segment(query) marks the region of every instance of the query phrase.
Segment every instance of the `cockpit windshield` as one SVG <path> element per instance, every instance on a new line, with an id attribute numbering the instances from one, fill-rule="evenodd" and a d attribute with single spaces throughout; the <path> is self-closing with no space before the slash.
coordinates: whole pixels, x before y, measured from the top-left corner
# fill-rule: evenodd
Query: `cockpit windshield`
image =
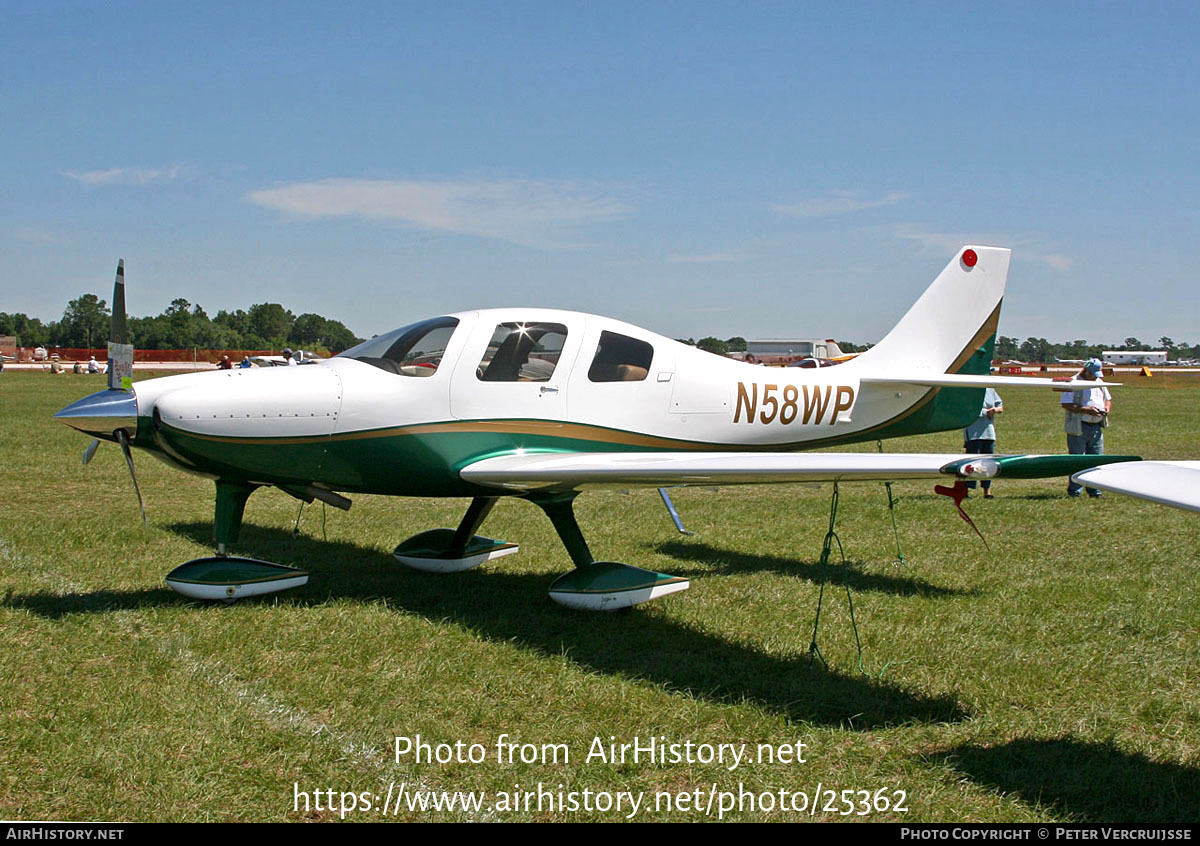
<path id="1" fill-rule="evenodd" d="M 437 370 L 450 339 L 459 321 L 453 317 L 439 317 L 408 325 L 371 339 L 339 354 L 338 358 L 349 358 L 369 364 L 389 372 L 407 376 L 422 377 L 432 376 Z"/>

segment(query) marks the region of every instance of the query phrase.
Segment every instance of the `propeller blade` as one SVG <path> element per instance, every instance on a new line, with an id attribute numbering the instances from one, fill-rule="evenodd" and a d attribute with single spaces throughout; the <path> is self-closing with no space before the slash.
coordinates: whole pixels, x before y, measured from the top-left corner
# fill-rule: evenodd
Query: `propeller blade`
<path id="1" fill-rule="evenodd" d="M 129 344 L 126 317 L 124 267 L 123 259 L 119 259 L 114 286 L 113 301 L 111 310 L 110 341 L 117 344 Z"/>
<path id="2" fill-rule="evenodd" d="M 117 429 L 116 434 L 121 447 L 127 462 L 140 508 L 144 526 L 148 528 L 148 523 L 144 506 L 137 480 L 128 435 L 124 429 Z"/>
<path id="3" fill-rule="evenodd" d="M 85 467 L 92 459 L 101 442 L 97 439 L 90 442 L 84 452 L 82 458 L 82 463 Z"/>
<path id="4" fill-rule="evenodd" d="M 110 336 L 108 344 L 108 388 L 116 390 L 127 390 L 131 388 L 134 351 L 129 339 L 126 316 L 124 267 L 122 258 L 118 263 L 114 286 Z"/>

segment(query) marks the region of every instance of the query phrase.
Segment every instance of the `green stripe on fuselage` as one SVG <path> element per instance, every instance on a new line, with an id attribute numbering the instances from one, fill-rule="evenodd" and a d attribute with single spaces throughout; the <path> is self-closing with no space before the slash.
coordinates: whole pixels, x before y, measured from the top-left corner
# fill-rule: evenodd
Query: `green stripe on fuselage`
<path id="1" fill-rule="evenodd" d="M 153 435 L 153 446 L 184 463 L 225 480 L 303 486 L 319 481 L 322 485 L 339 491 L 409 496 L 439 496 L 452 497 L 498 495 L 495 489 L 466 483 L 459 476 L 460 469 L 482 459 L 524 451 L 528 453 L 661 451 L 665 449 L 630 443 L 622 435 L 635 439 L 638 435 L 599 427 L 570 426 L 573 431 L 595 431 L 596 438 L 568 437 L 516 431 L 475 431 L 461 421 L 437 423 L 328 436 L 273 438 L 247 438 L 199 436 L 161 424 Z M 680 443 L 678 450 L 704 448 L 701 444 Z"/>

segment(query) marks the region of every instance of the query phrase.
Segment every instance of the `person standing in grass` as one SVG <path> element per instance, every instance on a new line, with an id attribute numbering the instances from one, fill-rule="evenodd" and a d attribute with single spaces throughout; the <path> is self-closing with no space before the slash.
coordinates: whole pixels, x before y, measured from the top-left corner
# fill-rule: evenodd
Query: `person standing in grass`
<path id="1" fill-rule="evenodd" d="M 994 454 L 996 436 L 994 422 L 995 416 L 1003 412 L 1002 400 L 993 388 L 987 388 L 979 419 L 964 429 L 964 451 L 969 454 Z M 991 480 L 982 480 L 982 488 L 986 499 L 994 498 L 991 492 Z M 966 483 L 968 489 L 974 489 L 977 484 L 973 480 Z"/>
<path id="2" fill-rule="evenodd" d="M 1098 383 L 1096 387 L 1065 393 L 1060 401 L 1065 413 L 1065 428 L 1069 453 L 1100 455 L 1104 452 L 1103 429 L 1107 424 L 1112 405 L 1111 395 L 1106 387 Z M 1093 358 L 1086 363 L 1076 378 L 1100 382 L 1103 372 L 1103 363 L 1098 359 Z M 1067 492 L 1070 497 L 1079 497 L 1081 485 L 1070 480 Z M 1101 496 L 1101 491 L 1088 487 L 1087 491 L 1088 497 L 1097 498 Z"/>

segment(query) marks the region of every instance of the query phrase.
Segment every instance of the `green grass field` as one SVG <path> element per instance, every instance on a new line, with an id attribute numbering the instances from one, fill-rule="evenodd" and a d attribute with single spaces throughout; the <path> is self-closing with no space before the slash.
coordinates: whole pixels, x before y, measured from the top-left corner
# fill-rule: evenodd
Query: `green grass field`
<path id="1" fill-rule="evenodd" d="M 548 520 L 528 502 L 503 501 L 482 533 L 521 543 L 521 553 L 465 574 L 438 576 L 407 571 L 390 557 L 396 543 L 426 528 L 455 525 L 467 503 L 357 497 L 350 513 L 305 506 L 295 535 L 298 502 L 272 489 L 252 496 L 237 553 L 301 566 L 313 573 L 308 587 L 223 607 L 188 602 L 166 588 L 162 576 L 180 562 L 210 553 L 213 486 L 136 453 L 151 526 L 143 529 L 120 449 L 106 443 L 88 467 L 79 466 L 87 438 L 49 419 L 64 404 L 102 386 L 98 378 L 8 372 L 0 376 L 0 633 L 0 818 L 54 820 L 336 820 L 355 793 L 350 820 L 622 820 L 631 812 L 623 791 L 640 798 L 637 820 L 1182 821 L 1200 821 L 1200 596 L 1196 515 L 1120 497 L 1067 500 L 1064 481 L 996 483 L 993 502 L 974 497 L 966 505 L 990 544 L 990 552 L 928 483 L 896 484 L 900 564 L 882 484 L 843 485 L 837 527 L 848 563 L 831 569 L 818 638 L 828 668 L 809 660 L 831 486 L 678 490 L 674 499 L 694 538 L 677 535 L 654 491 L 584 494 L 577 503 L 594 554 L 692 578 L 692 589 L 620 616 L 566 611 L 550 602 L 545 589 L 570 563 Z M 1107 452 L 1200 459 L 1200 378 L 1181 375 L 1130 379 L 1115 395 Z M 1056 394 L 1008 390 L 999 424 L 1001 452 L 1061 452 L 1065 444 Z M 588 760 L 597 738 L 602 745 L 663 738 L 682 752 L 746 746 L 742 762 Z M 395 754 L 396 736 L 433 744 L 478 744 L 485 760 L 424 763 Z M 884 443 L 885 450 L 954 452 L 962 447 L 957 432 Z M 420 809 L 440 791 L 483 791 L 480 808 Z M 800 741 L 805 762 L 759 759 Z M 844 584 L 849 586 L 863 651 L 860 665 Z M 520 745 L 509 760 L 497 743 Z"/>

